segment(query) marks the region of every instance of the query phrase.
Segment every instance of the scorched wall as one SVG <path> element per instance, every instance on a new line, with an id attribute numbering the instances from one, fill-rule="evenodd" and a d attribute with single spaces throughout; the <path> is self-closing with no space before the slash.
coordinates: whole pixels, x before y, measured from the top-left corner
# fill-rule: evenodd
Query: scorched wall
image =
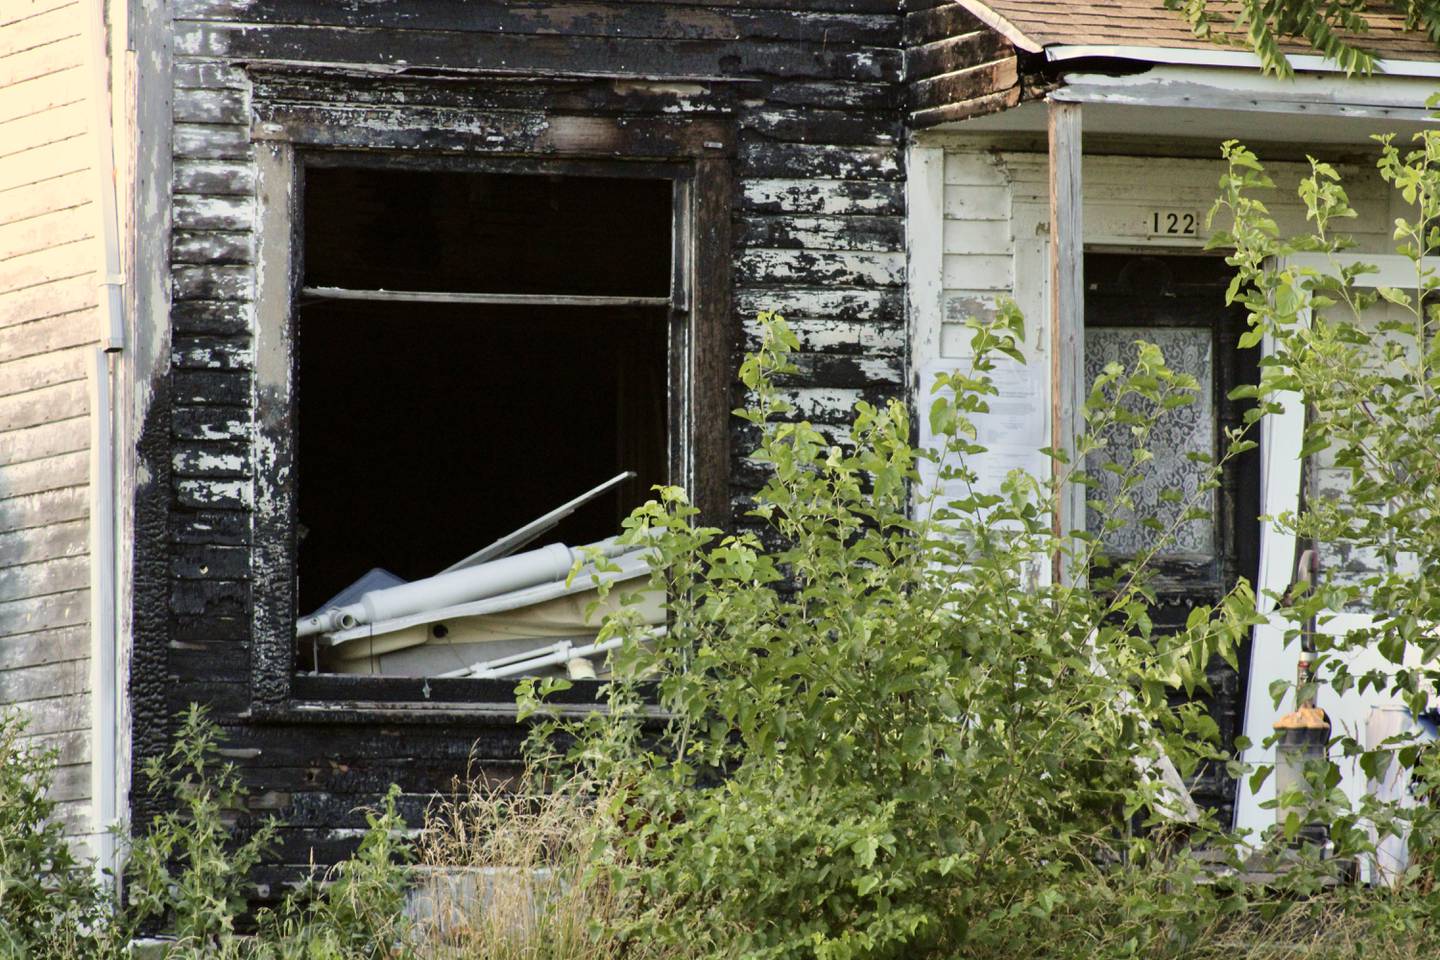
<path id="1" fill-rule="evenodd" d="M 192 700 L 208 704 L 228 737 L 227 754 L 241 766 L 256 813 L 275 813 L 285 824 L 276 866 L 329 862 L 349 850 L 360 807 L 399 782 L 411 817 L 474 758 L 495 774 L 514 770 L 524 729 L 497 713 L 484 720 L 339 710 L 311 722 L 259 717 L 252 709 L 255 511 L 266 487 L 255 471 L 255 349 L 258 227 L 255 76 L 283 74 L 288 99 L 305 103 L 307 84 L 329 87 L 345 76 L 356 101 L 400 113 L 425 104 L 439 143 L 489 110 L 516 109 L 604 117 L 712 117 L 732 125 L 731 196 L 709 200 L 729 220 L 732 316 L 730 374 L 762 308 L 784 312 L 803 342 L 791 391 L 800 414 L 821 423 L 842 423 L 854 401 L 904 391 L 904 301 L 901 14 L 897 0 L 624 0 L 568 3 L 437 0 L 386 0 L 344 5 L 309 0 L 178 0 L 173 5 L 173 175 L 169 230 L 171 288 L 169 365 L 154 375 L 141 445 L 146 485 L 137 512 L 134 696 L 135 815 L 142 819 L 162 802 L 146 794 L 137 765 L 167 744 L 175 713 Z M 733 513 L 742 510 L 757 473 L 743 456 L 748 438 L 733 431 L 728 487 Z"/>

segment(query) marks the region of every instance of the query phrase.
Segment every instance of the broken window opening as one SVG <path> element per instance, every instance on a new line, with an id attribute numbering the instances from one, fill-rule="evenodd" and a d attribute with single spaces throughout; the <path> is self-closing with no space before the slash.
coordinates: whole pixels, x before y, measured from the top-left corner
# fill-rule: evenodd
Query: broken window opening
<path id="1" fill-rule="evenodd" d="M 573 547 L 615 537 L 625 514 L 648 497 L 652 485 L 682 479 L 685 441 L 679 428 L 687 340 L 675 259 L 677 182 L 664 177 L 608 176 L 555 172 L 429 171 L 369 166 L 305 166 L 303 188 L 303 265 L 293 331 L 297 493 L 297 605 L 302 618 L 344 604 L 373 589 L 425 580 L 610 477 L 634 473 L 566 516 L 523 552 L 558 543 Z M 478 613 L 460 601 L 495 598 L 441 592 L 443 620 L 407 607 L 409 619 L 367 623 L 359 636 L 334 628 L 299 649 L 298 670 L 401 676 L 495 676 L 469 666 L 517 657 L 523 673 L 584 675 L 593 663 L 604 673 L 603 650 L 583 654 L 598 626 L 584 617 L 583 592 L 540 590 L 527 606 Z M 626 581 L 644 582 L 635 555 L 626 560 Z M 564 579 L 563 573 L 516 589 L 533 590 Z"/>

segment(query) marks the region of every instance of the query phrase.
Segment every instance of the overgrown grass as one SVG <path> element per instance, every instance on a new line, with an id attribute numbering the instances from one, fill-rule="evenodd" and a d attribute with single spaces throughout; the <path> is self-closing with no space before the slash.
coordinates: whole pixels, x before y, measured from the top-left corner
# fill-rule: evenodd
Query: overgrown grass
<path id="1" fill-rule="evenodd" d="M 418 847 L 418 867 L 414 880 L 420 922 L 417 931 L 429 957 L 442 958 L 482 958 L 486 960 L 599 960 L 640 955 L 611 934 L 624 908 L 604 868 L 604 822 L 598 812 L 614 798 L 602 788 L 553 790 L 540 776 L 528 774 L 511 783 L 472 779 L 430 810 Z"/>
<path id="2" fill-rule="evenodd" d="M 158 948 L 167 960 L 520 960 L 685 960 L 726 955 L 726 945 L 697 925 L 693 941 L 653 942 L 630 936 L 640 916 L 663 912 L 682 925 L 689 905 L 678 900 L 637 895 L 613 881 L 618 869 L 633 866 L 615 862 L 614 824 L 624 792 L 611 785 L 566 783 L 561 787 L 537 771 L 506 782 L 472 779 L 433 803 L 414 841 L 395 809 L 395 791 L 369 816 L 369 827 L 355 855 L 305 886 L 283 908 L 262 917 L 255 935 L 234 934 L 234 916 L 220 907 L 210 927 L 190 921 L 183 937 Z M 1440 955 L 1440 923 L 1434 923 L 1434 882 L 1424 874 L 1398 889 L 1348 887 L 1309 897 L 1206 883 L 1204 877 L 1159 855 L 1145 862 L 1101 866 L 1102 857 L 1066 864 L 1056 884 L 1065 896 L 1048 902 L 1014 896 L 993 906 L 1029 919 L 1005 953 L 958 948 L 945 957 L 1130 957 L 1175 960 L 1419 960 Z M 26 750 L 13 716 L 0 715 L 0 955 L 4 959 L 126 958 L 135 919 L 133 909 L 109 910 L 85 867 L 72 859 L 59 830 L 43 824 L 52 806 L 43 794 L 52 758 Z M 1148 921 L 1162 897 L 1179 897 L 1196 914 L 1186 937 Z M 200 874 L 180 867 L 163 894 L 169 902 L 148 901 L 174 918 L 177 897 L 213 894 L 195 885 Z M 205 781 L 191 779 L 186 789 L 203 792 Z M 798 919 L 777 915 L 778 926 Z"/>

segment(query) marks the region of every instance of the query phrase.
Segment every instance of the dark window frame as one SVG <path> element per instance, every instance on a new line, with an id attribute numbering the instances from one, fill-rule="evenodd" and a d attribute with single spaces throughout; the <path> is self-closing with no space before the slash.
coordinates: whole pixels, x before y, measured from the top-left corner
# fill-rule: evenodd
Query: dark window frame
<path id="1" fill-rule="evenodd" d="M 671 358 L 684 366 L 672 380 L 672 472 L 689 491 L 705 523 L 722 523 L 728 514 L 731 356 L 734 344 L 730 234 L 733 131 L 728 123 L 704 118 L 550 118 L 528 137 L 471 143 L 464 151 L 417 151 L 400 130 L 395 143 L 375 142 L 357 150 L 353 131 L 286 114 L 284 123 L 258 121 L 255 127 L 259 240 L 256 275 L 254 433 L 251 441 L 255 470 L 251 562 L 253 590 L 250 696 L 252 717 L 289 721 L 353 722 L 357 720 L 440 722 L 453 719 L 515 721 L 512 680 L 409 678 L 299 673 L 296 652 L 296 499 L 293 398 L 295 308 L 303 278 L 303 170 L 306 165 L 404 167 L 410 169 L 663 178 L 674 182 L 674 246 L 671 318 Z M 598 691 L 595 682 L 579 682 L 559 700 L 562 710 L 593 711 Z M 572 126 L 586 134 L 557 148 L 556 131 Z"/>

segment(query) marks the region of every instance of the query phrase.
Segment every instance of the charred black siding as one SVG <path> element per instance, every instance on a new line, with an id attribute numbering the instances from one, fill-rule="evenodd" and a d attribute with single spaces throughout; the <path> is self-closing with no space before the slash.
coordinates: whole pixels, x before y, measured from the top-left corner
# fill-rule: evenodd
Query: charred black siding
<path id="1" fill-rule="evenodd" d="M 911 127 L 922 128 L 1005 110 L 1041 94 L 1046 84 L 1038 59 L 1013 45 L 1004 36 L 987 26 L 955 0 L 909 0 L 905 16 L 904 33 L 908 116 Z"/>
<path id="2" fill-rule="evenodd" d="M 171 359 L 140 439 L 145 471 L 136 554 L 134 692 L 135 815 L 140 822 L 161 802 L 147 796 L 139 766 L 169 738 L 174 713 L 193 700 L 208 704 L 228 737 L 227 753 L 242 769 L 257 812 L 274 813 L 286 823 L 273 877 L 286 875 L 285 864 L 330 863 L 352 843 L 342 831 L 364 824 L 356 809 L 398 782 L 412 817 L 473 760 L 499 775 L 515 767 L 524 730 L 503 716 L 459 722 L 418 715 L 337 712 L 313 724 L 260 718 L 252 710 L 253 513 L 256 507 L 254 338 L 257 243 L 255 76 L 279 69 L 287 102 L 307 103 L 306 78 L 352 76 L 356 98 L 418 110 L 435 107 L 437 139 L 464 110 L 541 109 L 611 117 L 708 116 L 734 125 L 733 194 L 718 201 L 730 208 L 734 322 L 731 364 L 754 334 L 753 313 L 775 308 L 788 316 L 803 344 L 792 395 L 802 415 L 823 423 L 842 423 L 853 401 L 898 394 L 904 383 L 903 19 L 897 0 L 579 0 L 567 3 L 490 0 L 390 0 L 340 5 L 310 0 L 176 0 L 174 9 Z M 737 512 L 755 481 L 736 432 L 728 487 Z"/>

